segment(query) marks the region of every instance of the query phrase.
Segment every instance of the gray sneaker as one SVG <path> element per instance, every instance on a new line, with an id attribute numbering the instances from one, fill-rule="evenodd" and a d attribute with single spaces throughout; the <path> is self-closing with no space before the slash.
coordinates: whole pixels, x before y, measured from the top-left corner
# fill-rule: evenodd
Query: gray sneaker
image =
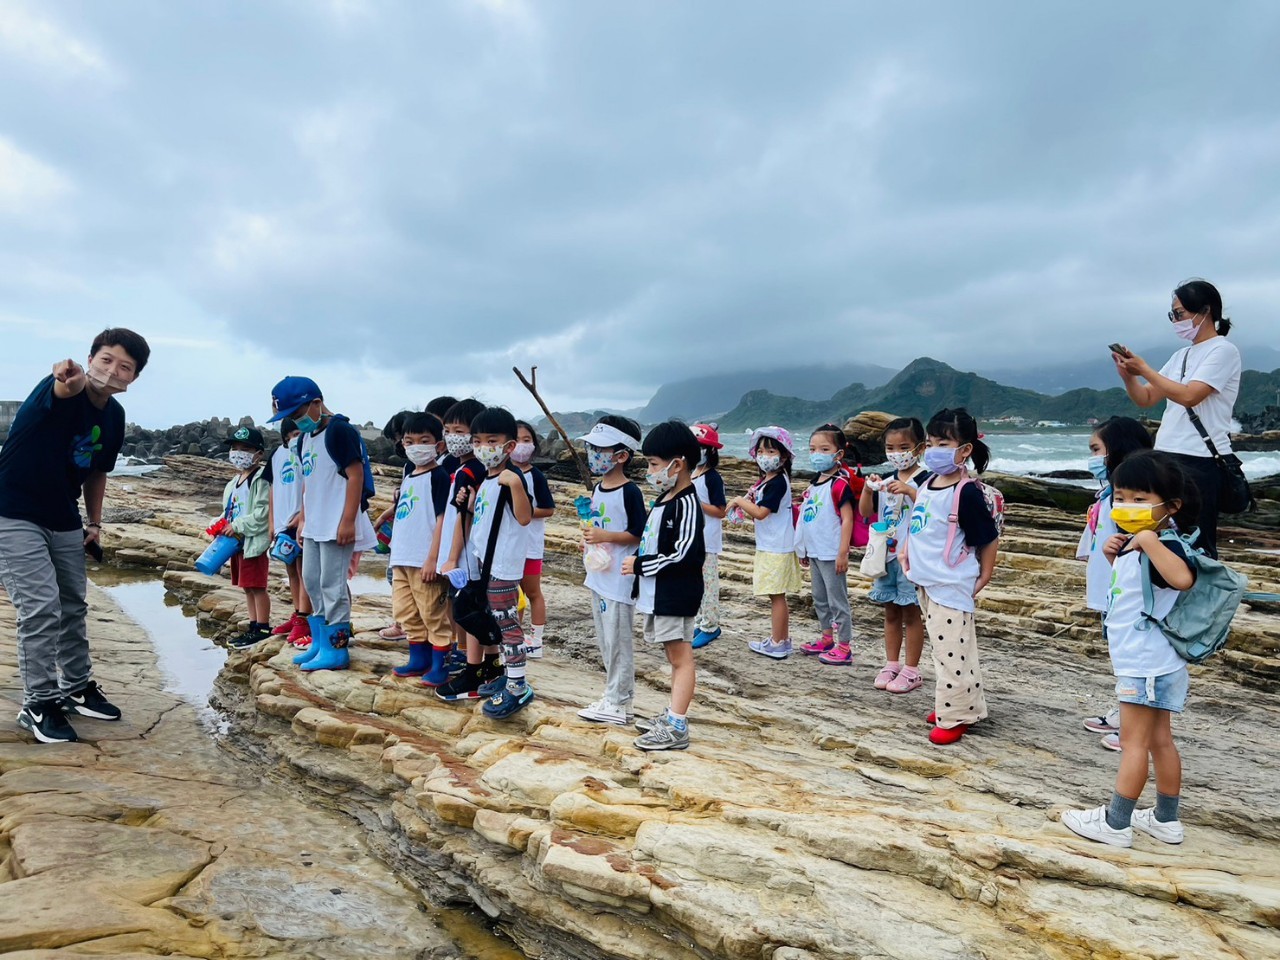
<path id="1" fill-rule="evenodd" d="M 684 730 L 678 731 L 663 719 L 654 719 L 651 727 L 641 736 L 634 741 L 634 745 L 641 750 L 649 751 L 670 750 L 683 750 L 689 748 L 689 735 L 687 725 Z"/>
<path id="2" fill-rule="evenodd" d="M 635 719 L 634 724 L 635 728 L 643 734 L 648 732 L 655 726 L 659 724 L 665 723 L 666 715 L 665 711 L 650 718 L 639 718 Z"/>

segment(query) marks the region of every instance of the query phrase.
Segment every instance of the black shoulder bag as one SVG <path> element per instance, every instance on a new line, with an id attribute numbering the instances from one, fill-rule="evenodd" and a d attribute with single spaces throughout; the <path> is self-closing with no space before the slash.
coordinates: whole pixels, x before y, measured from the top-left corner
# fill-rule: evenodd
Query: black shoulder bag
<path id="1" fill-rule="evenodd" d="M 1221 473 L 1218 503 L 1218 511 L 1223 514 L 1237 514 L 1256 510 L 1257 505 L 1243 471 L 1241 461 L 1233 454 L 1221 455 L 1217 449 L 1193 406 L 1186 406 L 1187 416 L 1205 444 Z M 1190 348 L 1186 348 L 1182 364 L 1180 382 L 1185 384 L 1185 380 Z"/>
<path id="2" fill-rule="evenodd" d="M 491 570 L 504 511 L 511 502 L 510 489 L 502 485 L 495 506 L 495 513 L 490 529 L 483 560 L 480 580 L 468 582 L 463 588 L 451 591 L 451 606 L 455 622 L 485 646 L 502 644 L 501 632 L 488 604 L 487 591 L 491 576 Z"/>

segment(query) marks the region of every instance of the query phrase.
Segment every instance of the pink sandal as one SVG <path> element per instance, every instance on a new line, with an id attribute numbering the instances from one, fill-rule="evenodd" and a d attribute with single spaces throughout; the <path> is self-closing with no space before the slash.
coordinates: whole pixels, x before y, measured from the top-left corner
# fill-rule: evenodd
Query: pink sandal
<path id="1" fill-rule="evenodd" d="M 818 655 L 819 662 L 829 665 L 852 665 L 854 659 L 850 646 L 842 643 L 836 643 L 827 651 Z"/>
<path id="2" fill-rule="evenodd" d="M 801 645 L 800 650 L 803 654 L 812 656 L 822 654 L 832 649 L 834 645 L 834 641 L 831 635 L 827 634 L 823 634 L 820 639 L 806 644 Z"/>
<path id="3" fill-rule="evenodd" d="M 890 683 L 897 677 L 899 672 L 886 665 L 879 672 L 876 676 L 874 682 L 874 687 L 879 690 L 883 690 L 887 689 Z"/>
<path id="4" fill-rule="evenodd" d="M 903 694 L 919 688 L 923 682 L 919 672 L 915 671 L 910 676 L 904 668 L 885 688 L 893 694 Z"/>

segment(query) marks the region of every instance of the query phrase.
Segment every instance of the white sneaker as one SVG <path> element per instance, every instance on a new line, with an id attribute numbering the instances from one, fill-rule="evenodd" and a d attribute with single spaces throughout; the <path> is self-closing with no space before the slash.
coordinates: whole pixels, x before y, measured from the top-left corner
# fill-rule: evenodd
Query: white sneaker
<path id="1" fill-rule="evenodd" d="M 589 721 L 608 723 L 622 726 L 629 722 L 627 715 L 623 707 L 602 698 L 578 711 L 578 716 Z"/>
<path id="2" fill-rule="evenodd" d="M 1061 820 L 1062 824 L 1081 837 L 1119 847 L 1128 848 L 1132 846 L 1132 828 L 1128 827 L 1118 830 L 1111 828 L 1106 820 L 1107 806 L 1101 806 L 1090 810 L 1074 810 L 1063 813 Z"/>
<path id="3" fill-rule="evenodd" d="M 1109 733 L 1101 738 L 1101 743 L 1104 748 L 1121 753 L 1122 749 L 1119 733 Z"/>
<path id="4" fill-rule="evenodd" d="M 1132 827 L 1143 832 L 1156 839 L 1171 845 L 1181 844 L 1185 836 L 1184 828 L 1179 820 L 1162 822 L 1155 819 L 1153 808 L 1144 810 L 1135 810 L 1132 817 Z"/>
<path id="5" fill-rule="evenodd" d="M 542 659 L 544 655 L 544 649 L 542 644 L 534 645 L 526 643 L 525 653 L 528 659 Z"/>

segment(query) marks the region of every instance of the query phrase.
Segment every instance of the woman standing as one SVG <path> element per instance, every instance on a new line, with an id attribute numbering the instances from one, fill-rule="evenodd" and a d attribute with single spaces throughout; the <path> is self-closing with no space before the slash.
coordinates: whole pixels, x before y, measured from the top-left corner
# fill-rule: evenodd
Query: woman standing
<path id="1" fill-rule="evenodd" d="M 1150 408 L 1162 400 L 1168 401 L 1155 442 L 1155 449 L 1172 455 L 1199 490 L 1202 507 L 1197 545 L 1216 558 L 1221 470 L 1187 412 L 1193 407 L 1217 452 L 1224 457 L 1232 452 L 1229 432 L 1234 404 L 1239 391 L 1242 364 L 1238 349 L 1225 339 L 1232 322 L 1223 316 L 1220 291 L 1203 279 L 1192 279 L 1175 289 L 1168 318 L 1176 335 L 1190 344 L 1175 353 L 1158 373 L 1136 354 L 1112 355 L 1129 397 L 1141 408 Z"/>

